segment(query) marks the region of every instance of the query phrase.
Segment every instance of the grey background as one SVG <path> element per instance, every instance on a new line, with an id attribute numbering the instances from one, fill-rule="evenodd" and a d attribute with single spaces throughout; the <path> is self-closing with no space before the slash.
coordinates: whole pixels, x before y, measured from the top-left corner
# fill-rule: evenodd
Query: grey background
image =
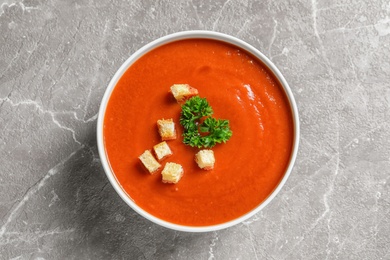
<path id="1" fill-rule="evenodd" d="M 390 259 L 389 187 L 390 149 L 390 1 L 350 1 L 305 0 L 291 1 L 172 1 L 36 1 L 2 0 L 0 6 L 0 259 Z M 200 234 L 176 232 L 157 226 L 139 216 L 122 202 L 109 183 L 104 173 L 97 153 L 95 128 L 99 104 L 108 82 L 118 68 L 132 53 L 145 44 L 166 34 L 191 29 L 206 29 L 227 33 L 247 41 L 268 56 L 279 68 L 289 83 L 297 101 L 301 119 L 301 145 L 294 170 L 281 192 L 265 209 L 244 223 L 222 231 Z"/>

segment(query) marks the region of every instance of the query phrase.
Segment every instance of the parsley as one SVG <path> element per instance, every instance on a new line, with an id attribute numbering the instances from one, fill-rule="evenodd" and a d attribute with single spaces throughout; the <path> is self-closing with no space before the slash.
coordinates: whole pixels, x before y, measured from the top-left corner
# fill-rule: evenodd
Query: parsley
<path id="1" fill-rule="evenodd" d="M 210 148 L 219 143 L 224 143 L 229 140 L 232 135 L 229 125 L 229 121 L 224 119 L 216 119 L 212 117 L 213 111 L 206 98 L 200 98 L 198 95 L 188 100 L 182 107 L 180 122 L 184 129 L 183 138 L 183 143 L 184 143 L 193 147 L 203 148 L 201 147 Z"/>

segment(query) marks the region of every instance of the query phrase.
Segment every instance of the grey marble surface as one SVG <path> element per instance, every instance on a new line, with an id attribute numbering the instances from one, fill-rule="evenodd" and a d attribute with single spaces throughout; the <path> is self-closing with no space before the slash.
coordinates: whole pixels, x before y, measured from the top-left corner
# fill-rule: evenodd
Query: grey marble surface
<path id="1" fill-rule="evenodd" d="M 330 0 L 266 1 L 237 0 L 217 1 L 66 1 L 0 0 L 0 259 L 390 259 L 390 119 L 390 2 L 375 0 L 354 1 Z M 176 232 L 155 225 L 136 214 L 117 195 L 106 178 L 97 153 L 95 128 L 99 104 L 109 80 L 129 55 L 148 42 L 166 34 L 191 29 L 215 30 L 241 38 L 259 49 L 277 65 L 289 83 L 297 101 L 301 119 L 301 144 L 295 167 L 287 183 L 274 201 L 258 214 L 244 223 L 222 231 L 199 234 Z"/>

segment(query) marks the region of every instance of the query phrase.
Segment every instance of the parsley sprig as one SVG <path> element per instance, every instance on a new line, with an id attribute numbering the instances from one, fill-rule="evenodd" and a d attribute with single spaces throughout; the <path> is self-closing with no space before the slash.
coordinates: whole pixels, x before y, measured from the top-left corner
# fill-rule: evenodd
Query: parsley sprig
<path id="1" fill-rule="evenodd" d="M 212 117 L 213 111 L 206 98 L 203 98 L 196 96 L 189 99 L 182 107 L 180 122 L 184 129 L 183 138 L 183 143 L 184 143 L 193 147 L 203 148 L 201 147 L 210 148 L 214 146 L 218 143 L 224 143 L 229 140 L 232 135 L 229 125 L 229 121 L 224 119 L 216 119 Z"/>

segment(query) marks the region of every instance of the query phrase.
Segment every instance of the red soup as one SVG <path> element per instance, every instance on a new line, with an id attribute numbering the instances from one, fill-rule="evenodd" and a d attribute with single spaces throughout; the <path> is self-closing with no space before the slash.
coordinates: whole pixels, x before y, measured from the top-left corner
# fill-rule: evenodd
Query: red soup
<path id="1" fill-rule="evenodd" d="M 104 143 L 109 163 L 117 179 L 128 195 L 136 204 L 149 213 L 163 220 L 180 225 L 201 226 L 220 224 L 240 217 L 257 207 L 273 192 L 283 177 L 288 166 L 292 150 L 294 132 L 292 114 L 287 97 L 279 83 L 269 70 L 259 60 L 237 47 L 216 40 L 196 39 L 178 41 L 161 46 L 147 53 L 130 66 L 116 85 L 109 100 L 104 118 Z M 207 98 L 214 111 L 213 117 L 229 120 L 233 135 L 227 143 L 216 145 L 213 149 L 216 160 L 214 169 L 210 171 L 200 170 L 193 158 L 199 149 L 187 146 L 182 143 L 182 129 L 179 121 L 181 108 L 169 92 L 170 85 L 186 83 L 199 90 L 199 96 Z M 163 118 L 174 118 L 179 138 L 167 142 L 174 154 L 161 163 L 174 162 L 181 164 L 184 169 L 184 175 L 177 184 L 164 184 L 161 180 L 161 170 L 151 175 L 143 168 L 138 158 L 145 150 L 150 149 L 161 141 L 157 130 L 156 121 Z"/>

